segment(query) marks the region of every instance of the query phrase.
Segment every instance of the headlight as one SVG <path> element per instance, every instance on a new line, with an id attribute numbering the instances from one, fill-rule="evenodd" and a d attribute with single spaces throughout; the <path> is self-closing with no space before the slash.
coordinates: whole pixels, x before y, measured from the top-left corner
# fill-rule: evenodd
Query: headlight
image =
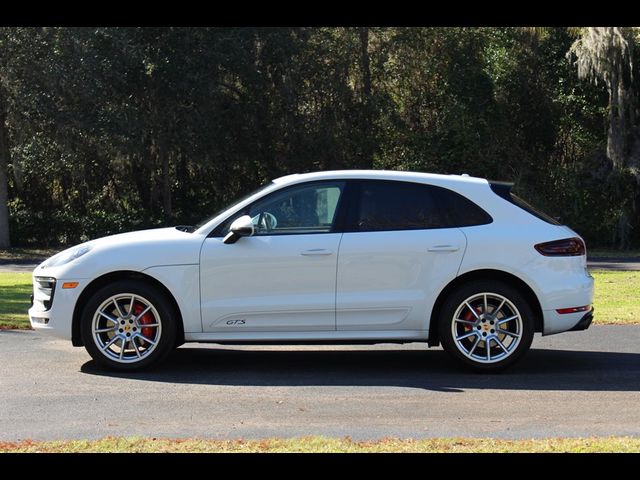
<path id="1" fill-rule="evenodd" d="M 46 267 L 51 267 L 63 265 L 68 263 L 78 258 L 87 253 L 91 250 L 92 246 L 88 245 L 81 245 L 83 246 L 74 247 L 70 249 L 65 250 L 55 255 L 48 260 L 43 264 L 43 268 Z"/>

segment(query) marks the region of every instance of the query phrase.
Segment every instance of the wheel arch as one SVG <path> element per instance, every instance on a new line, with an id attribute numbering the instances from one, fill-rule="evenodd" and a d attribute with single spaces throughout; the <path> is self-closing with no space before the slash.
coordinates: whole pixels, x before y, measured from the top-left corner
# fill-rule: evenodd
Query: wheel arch
<path id="1" fill-rule="evenodd" d="M 536 294 L 530 286 L 520 278 L 510 273 L 504 271 L 492 269 L 482 269 L 468 272 L 453 279 L 440 293 L 434 304 L 430 318 L 428 341 L 429 346 L 438 346 L 440 343 L 438 328 L 438 319 L 443 305 L 447 297 L 458 287 L 468 282 L 475 280 L 495 280 L 504 282 L 517 288 L 527 301 L 534 312 L 534 332 L 543 332 L 543 314 L 541 306 Z"/>
<path id="2" fill-rule="evenodd" d="M 74 308 L 72 322 L 72 346 L 84 346 L 81 336 L 81 330 L 80 328 L 82 311 L 88 301 L 94 293 L 104 286 L 116 281 L 125 280 L 133 280 L 142 281 L 155 287 L 166 296 L 172 306 L 177 317 L 176 347 L 184 343 L 184 328 L 182 314 L 176 300 L 173 295 L 167 287 L 155 278 L 146 274 L 139 272 L 123 270 L 107 273 L 91 281 L 82 292 L 79 297 Z"/>

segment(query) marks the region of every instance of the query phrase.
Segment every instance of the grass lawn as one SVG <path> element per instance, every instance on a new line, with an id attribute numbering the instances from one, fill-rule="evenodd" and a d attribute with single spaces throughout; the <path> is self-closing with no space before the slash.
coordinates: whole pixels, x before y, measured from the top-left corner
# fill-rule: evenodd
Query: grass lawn
<path id="1" fill-rule="evenodd" d="M 0 328 L 30 328 L 27 315 L 27 311 L 30 305 L 30 296 L 32 292 L 31 279 L 31 273 L 26 272 L 22 273 L 0 273 Z"/>
<path id="2" fill-rule="evenodd" d="M 626 324 L 633 323 L 640 324 L 640 272 L 634 271 L 592 271 L 596 283 L 594 304 L 595 312 L 594 322 L 598 324 Z"/>
<path id="3" fill-rule="evenodd" d="M 594 304 L 596 314 L 594 324 L 640 324 L 640 272 L 626 271 L 592 271 L 596 281 L 596 292 Z M 30 328 L 26 313 L 29 306 L 29 297 L 31 293 L 31 273 L 0 273 L 0 328 Z"/>
<path id="4" fill-rule="evenodd" d="M 203 453 L 207 452 L 242 453 L 281 453 L 285 452 L 322 453 L 416 452 L 433 453 L 447 452 L 456 453 L 470 452 L 485 453 L 518 452 L 563 452 L 584 453 L 607 452 L 640 452 L 640 438 L 626 437 L 582 438 L 558 438 L 535 440 L 466 439 L 462 438 L 447 439 L 407 440 L 388 438 L 375 441 L 357 442 L 348 438 L 334 439 L 319 437 L 309 437 L 289 439 L 241 440 L 220 441 L 216 440 L 186 439 L 179 440 L 140 438 L 118 438 L 108 437 L 95 441 L 60 441 L 44 442 L 24 441 L 16 443 L 8 442 L 0 442 L 0 453 L 17 452 L 114 452 L 147 453 L 176 452 Z"/>

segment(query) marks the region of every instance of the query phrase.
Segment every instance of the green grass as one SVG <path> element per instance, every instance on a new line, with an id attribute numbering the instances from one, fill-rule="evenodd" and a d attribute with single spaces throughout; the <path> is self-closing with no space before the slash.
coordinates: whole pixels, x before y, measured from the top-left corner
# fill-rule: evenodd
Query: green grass
<path id="1" fill-rule="evenodd" d="M 65 247 L 60 247 L 56 248 L 22 248 L 0 249 L 0 261 L 6 261 L 10 262 L 12 261 L 31 260 L 35 259 L 41 261 L 63 250 Z"/>
<path id="2" fill-rule="evenodd" d="M 640 324 L 640 272 L 628 271 L 592 271 L 596 281 L 596 290 L 594 304 L 596 314 L 594 322 L 598 324 Z M 29 328 L 29 321 L 26 313 L 29 306 L 29 297 L 31 293 L 31 273 L 0 273 L 0 328 Z"/>
<path id="3" fill-rule="evenodd" d="M 27 313 L 30 303 L 30 296 L 32 291 L 31 278 L 31 273 L 0 273 L 0 328 L 30 328 Z"/>
<path id="4" fill-rule="evenodd" d="M 630 271 L 595 271 L 591 273 L 595 277 L 596 283 L 594 304 L 595 312 L 595 323 L 602 324 L 621 324 L 640 323 L 640 272 Z"/>
<path id="5" fill-rule="evenodd" d="M 556 438 L 536 440 L 510 440 L 455 438 L 441 438 L 421 440 L 406 440 L 389 438 L 373 441 L 354 441 L 348 438 L 334 439 L 314 436 L 291 439 L 239 440 L 226 440 L 182 439 L 178 440 L 149 438 L 119 438 L 109 437 L 94 441 L 81 440 L 77 441 L 54 441 L 44 442 L 24 441 L 15 443 L 11 442 L 0 442 L 0 453 L 14 453 L 18 452 L 33 453 L 41 452 L 52 453 L 114 452 L 177 453 L 183 452 L 196 453 L 214 452 L 219 453 L 281 453 L 288 452 L 311 453 L 366 453 L 383 452 L 396 453 L 407 452 L 436 453 L 449 452 L 453 453 L 556 452 L 588 453 L 607 452 L 640 453 L 640 438 L 628 437 Z"/>

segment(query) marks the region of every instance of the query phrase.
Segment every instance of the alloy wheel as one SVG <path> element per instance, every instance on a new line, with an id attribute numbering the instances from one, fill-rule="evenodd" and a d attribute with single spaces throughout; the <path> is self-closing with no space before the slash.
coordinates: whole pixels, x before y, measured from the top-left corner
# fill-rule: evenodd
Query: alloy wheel
<path id="1" fill-rule="evenodd" d="M 466 357 L 478 363 L 488 364 L 500 362 L 510 356 L 517 348 L 522 338 L 523 330 L 523 321 L 520 313 L 512 301 L 504 296 L 496 293 L 482 292 L 473 295 L 464 300 L 455 311 L 451 324 L 452 334 L 456 348 Z"/>
<path id="2" fill-rule="evenodd" d="M 119 363 L 136 363 L 149 356 L 156 349 L 162 334 L 162 324 L 160 316 L 152 303 L 141 295 L 130 293 L 122 293 L 108 297 L 95 311 L 92 322 L 92 338 L 99 351 L 109 359 Z"/>

